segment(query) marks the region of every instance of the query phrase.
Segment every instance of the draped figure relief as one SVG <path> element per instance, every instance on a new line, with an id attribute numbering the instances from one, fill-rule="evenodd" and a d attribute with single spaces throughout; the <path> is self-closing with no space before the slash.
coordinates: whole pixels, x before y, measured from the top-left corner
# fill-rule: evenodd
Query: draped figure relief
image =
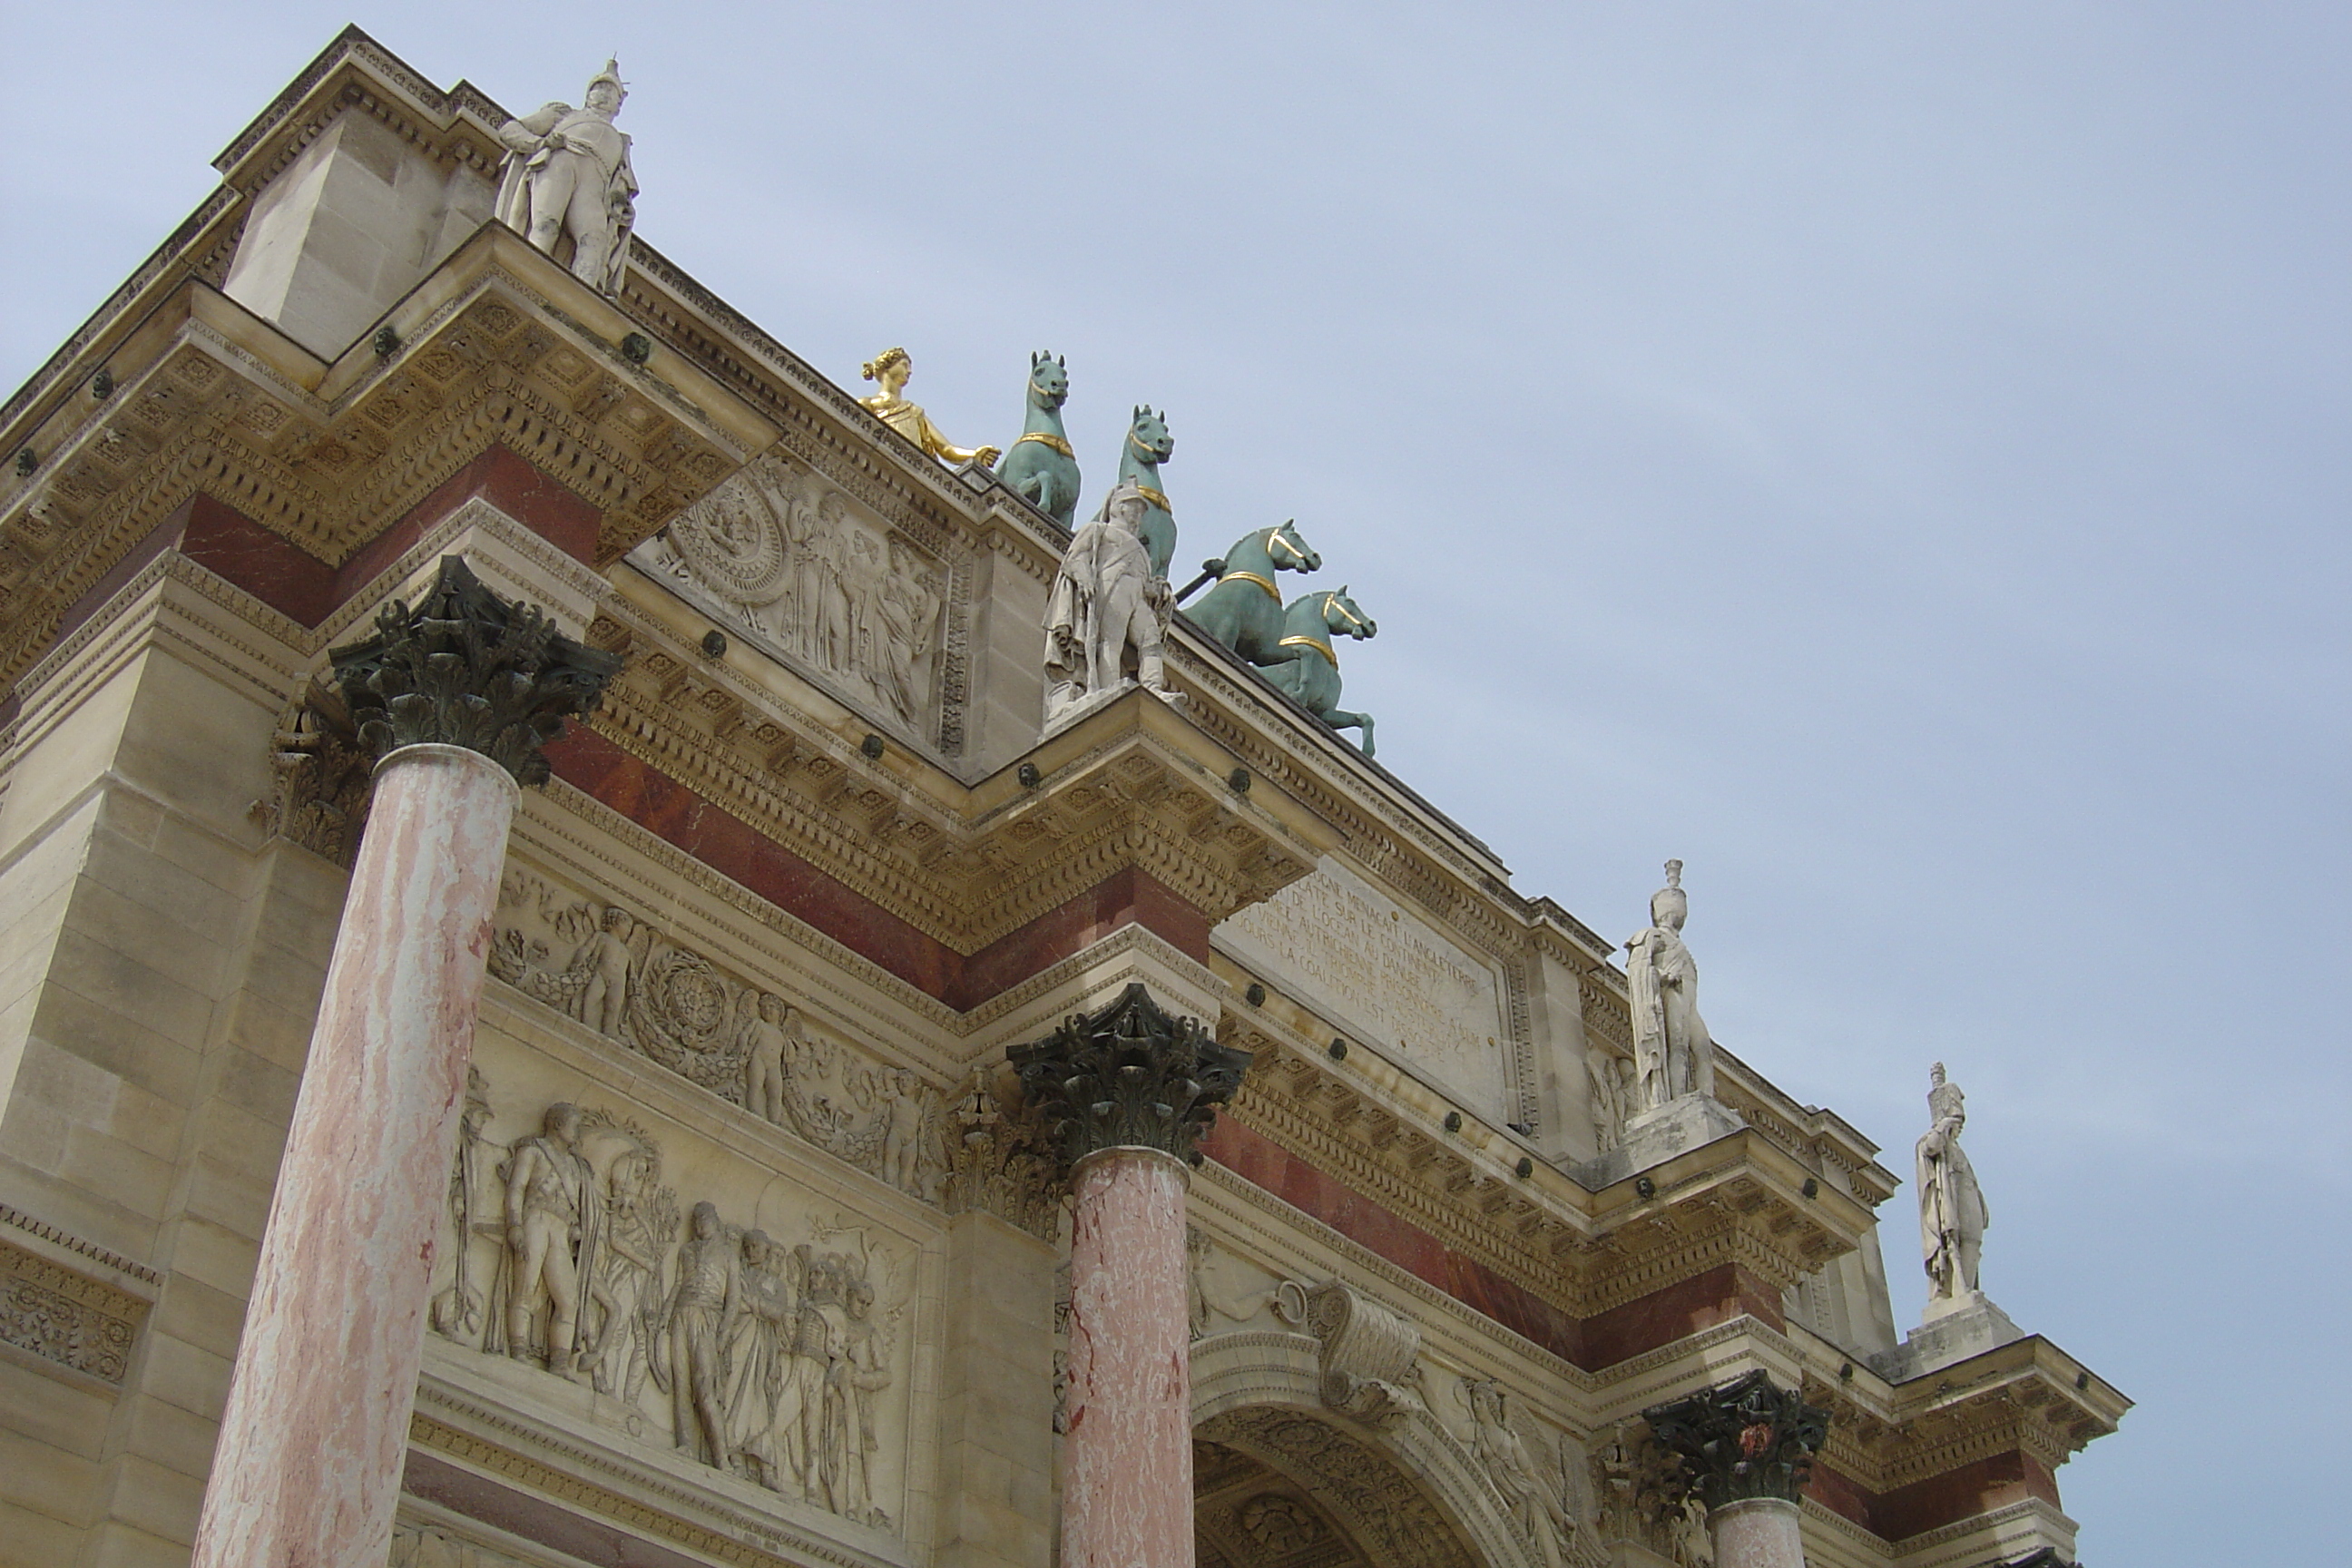
<path id="1" fill-rule="evenodd" d="M 929 745 L 940 731 L 939 670 L 949 589 L 946 564 L 814 473 L 773 451 L 717 487 L 629 558 L 763 650 L 819 678 L 856 706 Z"/>

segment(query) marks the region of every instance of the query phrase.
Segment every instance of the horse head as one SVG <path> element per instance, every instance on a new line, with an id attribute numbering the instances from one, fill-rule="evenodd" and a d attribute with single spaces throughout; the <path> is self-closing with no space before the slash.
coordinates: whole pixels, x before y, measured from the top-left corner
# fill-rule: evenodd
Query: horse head
<path id="1" fill-rule="evenodd" d="M 1132 456 L 1147 466 L 1156 467 L 1168 461 L 1172 454 L 1173 441 L 1162 415 L 1146 405 L 1137 405 L 1134 411 L 1129 439 Z"/>
<path id="2" fill-rule="evenodd" d="M 1033 406 L 1048 410 L 1058 409 L 1066 402 L 1069 387 L 1065 361 L 1043 352 L 1033 353 L 1029 380 L 1029 397 Z"/>
<path id="3" fill-rule="evenodd" d="M 1323 560 L 1296 529 L 1295 520 L 1291 520 L 1267 532 L 1266 550 L 1269 560 L 1276 568 L 1312 573 L 1320 569 Z"/>
<path id="4" fill-rule="evenodd" d="M 1343 585 L 1340 589 L 1322 595 L 1325 628 L 1334 634 L 1342 634 L 1360 640 L 1372 638 L 1377 633 L 1377 623 L 1362 614 L 1360 606 L 1349 597 L 1348 585 Z"/>

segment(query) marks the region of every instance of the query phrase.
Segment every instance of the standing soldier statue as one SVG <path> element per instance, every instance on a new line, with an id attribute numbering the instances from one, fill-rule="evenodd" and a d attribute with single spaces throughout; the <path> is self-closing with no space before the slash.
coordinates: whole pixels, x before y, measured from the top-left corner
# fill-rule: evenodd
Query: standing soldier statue
<path id="1" fill-rule="evenodd" d="M 588 83 L 582 109 L 553 101 L 528 116 L 507 122 L 498 133 L 509 151 L 502 167 L 495 216 L 503 223 L 527 236 L 533 247 L 559 259 L 558 244 L 568 235 L 574 245 L 569 270 L 607 296 L 618 293 L 635 218 L 634 197 L 639 190 L 629 160 L 630 138 L 613 123 L 626 95 L 614 59 L 605 68 Z"/>

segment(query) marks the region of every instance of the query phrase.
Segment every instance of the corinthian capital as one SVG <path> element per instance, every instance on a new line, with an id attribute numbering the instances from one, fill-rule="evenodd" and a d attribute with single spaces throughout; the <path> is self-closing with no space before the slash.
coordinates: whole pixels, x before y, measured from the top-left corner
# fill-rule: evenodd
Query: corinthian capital
<path id="1" fill-rule="evenodd" d="M 621 662 L 618 656 L 587 647 L 561 635 L 539 607 L 507 602 L 479 582 L 459 556 L 443 556 L 431 588 L 415 606 L 395 599 L 378 613 L 374 637 L 331 651 L 333 671 L 362 748 L 373 762 L 399 747 L 425 743 L 452 744 L 481 752 L 527 785 L 544 783 L 551 772 L 540 748 L 561 733 L 565 717 L 592 711 Z"/>
<path id="2" fill-rule="evenodd" d="M 1810 1474 L 1812 1458 L 1826 1439 L 1829 1413 L 1804 1404 L 1800 1392 L 1778 1389 L 1760 1368 L 1726 1384 L 1643 1412 L 1656 1444 L 1681 1458 L 1685 1484 L 1710 1510 L 1744 1499 L 1771 1498 L 1794 1502 Z"/>
<path id="3" fill-rule="evenodd" d="M 1153 1147 L 1197 1163 L 1196 1142 L 1214 1120 L 1214 1107 L 1228 1100 L 1249 1066 L 1251 1054 L 1217 1043 L 1194 1018 L 1175 1019 L 1160 1008 L 1140 982 L 1130 984 L 1115 1002 L 1095 1014 L 1071 1016 L 1048 1038 L 1007 1051 L 1032 1111 L 1041 1118 L 1062 1161 L 1070 1164 L 1097 1151 L 1117 1147 Z"/>

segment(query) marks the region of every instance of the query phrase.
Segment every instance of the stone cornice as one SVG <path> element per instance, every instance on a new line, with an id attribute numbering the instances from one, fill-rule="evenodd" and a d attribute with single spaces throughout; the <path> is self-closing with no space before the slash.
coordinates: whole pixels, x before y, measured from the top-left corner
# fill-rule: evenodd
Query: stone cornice
<path id="1" fill-rule="evenodd" d="M 871 759 L 859 747 L 865 722 L 803 683 L 779 701 L 777 671 L 757 685 L 717 661 L 686 658 L 676 638 L 633 605 L 615 601 L 591 628 L 590 641 L 632 656 L 589 729 L 686 786 L 932 940 L 969 955 L 1126 868 L 1141 869 L 1213 922 L 1303 877 L 1335 837 L 1313 814 L 1271 789 L 1235 793 L 1225 780 L 1231 758 L 1185 718 L 1140 692 L 1108 706 L 1029 753 L 1040 782 L 1026 788 L 1010 769 L 967 786 L 940 767 L 895 748 Z"/>
<path id="2" fill-rule="evenodd" d="M 1452 1108 L 1440 1093 L 1370 1053 L 1351 1053 L 1341 1062 L 1271 1017 L 1230 1017 L 1225 1038 L 1255 1055 L 1258 1064 L 1227 1111 L 1234 1119 L 1545 1301 L 1578 1318 L 1589 1318 L 1726 1264 L 1736 1264 L 1780 1290 L 1855 1246 L 1869 1223 L 1868 1210 L 1831 1187 L 1802 1196 L 1807 1173 L 1796 1158 L 1754 1129 L 1683 1154 L 1643 1174 L 1654 1191 L 1644 1198 L 1632 1178 L 1595 1194 L 1528 1152 L 1517 1139 L 1469 1121 L 1451 1133 L 1443 1125 Z"/>
<path id="3" fill-rule="evenodd" d="M 1899 1384 L 1890 1384 L 1811 1332 L 1798 1329 L 1791 1335 L 1803 1359 L 1806 1397 L 1832 1410 L 1832 1426 L 1823 1461 L 1880 1495 L 2014 1449 L 2054 1470 L 2088 1443 L 2115 1430 L 2133 1403 L 2041 1336 L 2029 1336 Z"/>
<path id="4" fill-rule="evenodd" d="M 328 366 L 203 282 L 186 281 L 113 348 L 111 394 L 71 431 L 44 429 L 40 467 L 0 508 L 0 682 L 11 681 L 51 637 L 59 615 L 184 501 L 204 492 L 330 566 L 344 562 L 492 444 L 504 446 L 565 483 L 603 514 L 598 555 L 613 560 L 770 440 L 767 428 L 717 395 L 683 367 L 632 365 L 618 351 L 629 322 L 515 236 L 493 224 L 477 234 L 393 313 L 400 351 L 382 359 L 364 342 Z"/>

